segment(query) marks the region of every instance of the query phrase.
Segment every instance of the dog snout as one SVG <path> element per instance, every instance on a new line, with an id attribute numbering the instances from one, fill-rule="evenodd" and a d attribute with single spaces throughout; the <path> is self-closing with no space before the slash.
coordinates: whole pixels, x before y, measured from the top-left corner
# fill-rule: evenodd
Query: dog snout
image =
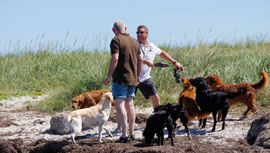
<path id="1" fill-rule="evenodd" d="M 78 103 L 74 101 L 72 101 L 72 108 L 74 109 L 78 108 Z"/>
<path id="2" fill-rule="evenodd" d="M 189 79 L 190 84 L 193 85 L 194 81 L 194 79 Z"/>

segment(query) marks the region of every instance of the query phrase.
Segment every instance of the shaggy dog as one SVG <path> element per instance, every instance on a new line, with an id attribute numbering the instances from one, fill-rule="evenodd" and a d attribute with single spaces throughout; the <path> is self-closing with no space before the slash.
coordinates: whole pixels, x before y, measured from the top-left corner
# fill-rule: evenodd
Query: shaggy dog
<path id="1" fill-rule="evenodd" d="M 221 110 L 222 110 L 222 119 L 223 123 L 222 126 L 222 130 L 226 129 L 225 128 L 225 120 L 230 106 L 229 99 L 239 95 L 243 92 L 240 90 L 237 92 L 228 93 L 220 92 L 215 92 L 211 91 L 207 83 L 206 79 L 205 79 L 201 77 L 197 77 L 197 78 L 189 80 L 192 86 L 194 86 L 196 89 L 196 101 L 199 106 L 200 106 L 201 110 L 201 111 L 205 111 L 212 112 L 212 113 L 214 120 L 214 124 L 212 130 L 213 131 L 215 131 L 216 121 L 216 116 L 218 111 Z"/>
<path id="2" fill-rule="evenodd" d="M 107 92 L 112 92 L 109 90 L 97 90 L 93 91 L 81 94 L 81 95 L 76 96 L 72 98 L 72 108 L 75 109 L 90 108 L 88 107 L 95 106 L 100 101 L 103 94 Z"/>
<path id="3" fill-rule="evenodd" d="M 145 139 L 147 145 L 150 146 L 152 145 L 155 134 L 157 134 L 158 140 L 158 145 L 163 145 L 164 143 L 164 134 L 163 130 L 165 127 L 165 126 L 169 127 L 168 129 L 169 135 L 172 135 L 173 127 L 174 129 L 173 122 L 173 121 L 170 115 L 171 111 L 171 106 L 169 103 L 167 106 L 166 104 L 166 109 L 164 110 L 159 111 L 149 116 L 149 117 L 147 120 L 146 126 L 143 132 L 143 135 Z M 173 137 L 171 137 L 171 143 L 172 147 L 174 145 L 173 141 Z"/>
<path id="4" fill-rule="evenodd" d="M 199 120 L 199 128 L 202 124 L 202 128 L 205 128 L 207 119 L 207 117 L 212 113 L 210 112 L 201 111 L 199 106 L 197 104 L 195 98 L 195 88 L 190 84 L 189 79 L 182 78 L 181 81 L 183 86 L 183 90 L 180 94 L 178 100 L 179 105 L 181 102 L 181 98 L 183 98 L 183 101 L 182 99 L 186 112 L 187 110 L 188 116 L 188 121 L 197 120 Z M 203 125 L 202 123 L 203 120 Z"/>
<path id="5" fill-rule="evenodd" d="M 81 132 L 83 126 L 86 127 L 90 128 L 95 126 L 99 126 L 99 135 L 98 142 L 101 143 L 101 135 L 104 123 L 108 120 L 111 110 L 111 104 L 113 101 L 112 93 L 110 92 L 106 92 L 102 97 L 102 98 L 98 104 L 94 106 L 88 108 L 80 109 L 76 110 L 72 112 L 68 115 L 68 123 L 70 128 L 73 132 L 71 136 L 73 143 L 77 144 L 76 143 L 75 140 L 75 136 L 80 132 Z M 104 128 L 110 137 L 111 135 L 110 131 L 105 128 Z"/>
<path id="6" fill-rule="evenodd" d="M 183 102 L 184 97 L 185 96 L 183 96 L 180 101 L 181 101 L 180 104 L 174 103 L 171 104 L 171 111 L 170 115 L 172 119 L 174 127 L 173 133 L 172 134 L 174 135 L 168 135 L 169 138 L 173 137 L 175 134 L 176 124 L 176 120 L 180 118 L 181 121 L 184 126 L 187 133 L 188 138 L 191 140 L 191 137 L 189 129 L 187 125 L 188 121 L 188 115 L 185 109 L 182 100 Z M 154 111 L 156 112 L 164 110 L 166 110 L 167 105 L 161 105 L 157 107 L 156 107 Z M 170 125 L 166 125 L 166 126 L 169 132 Z"/>
<path id="7" fill-rule="evenodd" d="M 257 95 L 256 90 L 262 89 L 264 87 L 268 84 L 269 80 L 268 76 L 267 76 L 266 72 L 260 72 L 261 76 L 262 74 L 262 79 L 257 83 L 253 84 L 249 83 L 240 83 L 231 85 L 227 84 L 225 84 L 217 75 L 211 74 L 213 75 L 208 75 L 206 78 L 210 87 L 212 91 L 221 91 L 226 93 L 230 93 L 239 91 L 239 90 L 243 89 L 246 91 L 245 92 L 238 96 L 231 99 L 230 100 L 230 105 L 234 105 L 240 103 L 240 102 L 245 104 L 248 108 L 247 109 L 243 114 L 243 117 L 246 117 L 249 111 L 251 110 L 254 112 L 251 114 L 254 114 L 256 110 L 255 105 L 256 97 Z"/>

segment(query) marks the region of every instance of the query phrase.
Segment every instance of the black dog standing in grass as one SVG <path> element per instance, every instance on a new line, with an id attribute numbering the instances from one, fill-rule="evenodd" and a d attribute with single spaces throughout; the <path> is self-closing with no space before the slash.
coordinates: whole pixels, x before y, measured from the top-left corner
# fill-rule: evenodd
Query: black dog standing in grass
<path id="1" fill-rule="evenodd" d="M 168 104 L 165 109 L 157 112 L 149 116 L 149 117 L 147 120 L 146 127 L 143 132 L 143 135 L 145 139 L 147 145 L 150 146 L 153 144 L 153 140 L 156 133 L 157 134 L 158 140 L 158 145 L 164 145 L 164 134 L 163 129 L 164 131 L 165 126 L 167 126 L 169 134 L 170 135 L 172 135 L 173 127 L 174 129 L 173 122 L 173 121 L 170 115 L 172 110 L 171 106 L 172 105 Z M 173 139 L 173 137 L 171 137 L 171 145 L 174 146 Z"/>
<path id="2" fill-rule="evenodd" d="M 169 104 L 171 105 L 171 113 L 170 115 L 173 121 L 174 129 L 172 135 L 170 135 L 169 133 L 168 138 L 174 137 L 172 136 L 175 136 L 175 130 L 177 125 L 176 122 L 177 119 L 180 119 L 185 128 L 185 129 L 187 133 L 188 139 L 190 140 L 192 139 L 190 133 L 189 129 L 187 125 L 188 121 L 188 114 L 185 109 L 184 106 L 183 102 L 184 96 L 182 96 L 180 100 L 180 104 L 176 103 Z M 167 106 L 168 105 L 161 105 L 157 107 L 156 107 L 154 111 L 155 112 L 162 111 L 160 110 L 165 110 Z M 168 127 L 166 124 L 167 129 L 170 128 L 168 124 Z"/>
<path id="3" fill-rule="evenodd" d="M 201 111 L 205 111 L 212 112 L 213 117 L 214 121 L 214 125 L 213 126 L 212 131 L 215 131 L 216 121 L 216 116 L 218 111 L 221 110 L 222 110 L 222 119 L 223 123 L 222 126 L 222 130 L 226 129 L 225 128 L 225 120 L 230 106 L 229 99 L 237 96 L 241 94 L 243 91 L 236 92 L 232 93 L 216 92 L 211 91 L 205 79 L 201 77 L 197 77 L 197 78 L 189 80 L 192 86 L 194 86 L 196 89 L 196 101 L 199 106 L 201 109 Z"/>

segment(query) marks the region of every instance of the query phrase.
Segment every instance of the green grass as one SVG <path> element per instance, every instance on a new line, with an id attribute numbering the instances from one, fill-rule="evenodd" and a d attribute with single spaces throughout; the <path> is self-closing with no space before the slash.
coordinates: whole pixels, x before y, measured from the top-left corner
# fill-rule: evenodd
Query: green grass
<path id="1" fill-rule="evenodd" d="M 81 49 L 73 52 L 60 52 L 49 50 L 41 50 L 37 52 L 28 51 L 18 54 L 12 54 L 4 56 L 0 56 L 0 100 L 9 96 L 32 95 L 36 96 L 47 93 L 51 96 L 33 107 L 35 109 L 50 112 L 71 109 L 71 98 L 76 95 L 93 90 L 100 89 L 110 89 L 112 86 L 104 86 L 103 82 L 107 72 L 110 58 L 110 52 L 106 51 L 100 52 Z M 179 47 L 161 47 L 186 68 L 186 71 L 180 73 L 181 77 L 187 78 L 201 76 L 203 77 L 209 74 L 216 74 L 226 83 L 230 84 L 244 82 L 257 83 L 261 78 L 259 72 L 264 71 L 270 74 L 270 43 L 264 42 L 259 42 L 249 41 L 231 45 L 223 43 L 217 43 L 209 45 L 200 44 L 195 46 Z M 173 66 L 166 68 L 153 68 L 151 75 L 158 88 L 162 103 L 176 102 L 179 95 L 182 90 L 181 84 L 177 84 L 173 75 Z M 258 91 L 258 96 L 257 101 L 261 106 L 269 107 L 270 93 L 269 85 L 262 90 Z M 144 98 L 139 91 L 135 100 L 135 105 L 151 106 L 150 102 Z M 166 61 L 158 57 L 155 61 Z"/>

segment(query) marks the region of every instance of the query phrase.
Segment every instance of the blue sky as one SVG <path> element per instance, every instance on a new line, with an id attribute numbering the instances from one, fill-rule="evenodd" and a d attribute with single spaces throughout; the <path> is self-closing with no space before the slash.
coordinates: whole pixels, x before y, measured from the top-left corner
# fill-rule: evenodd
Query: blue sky
<path id="1" fill-rule="evenodd" d="M 210 43 L 216 41 L 231 41 L 251 39 L 259 39 L 270 40 L 270 0 L 214 0 L 177 0 L 167 1 L 151 0 L 139 1 L 117 0 L 113 1 L 95 0 L 96 1 L 88 0 L 0 0 L 0 53 L 10 52 L 26 46 L 41 46 L 38 44 L 43 44 L 48 45 L 49 43 L 66 45 L 73 49 L 82 46 L 89 48 L 103 48 L 108 49 L 110 40 L 114 36 L 111 30 L 114 21 L 121 20 L 125 22 L 127 26 L 127 32 L 136 37 L 136 29 L 138 25 L 145 24 L 149 29 L 149 41 L 153 42 L 159 45 L 165 44 L 178 45 L 180 46 L 195 43 L 200 41 Z"/>

